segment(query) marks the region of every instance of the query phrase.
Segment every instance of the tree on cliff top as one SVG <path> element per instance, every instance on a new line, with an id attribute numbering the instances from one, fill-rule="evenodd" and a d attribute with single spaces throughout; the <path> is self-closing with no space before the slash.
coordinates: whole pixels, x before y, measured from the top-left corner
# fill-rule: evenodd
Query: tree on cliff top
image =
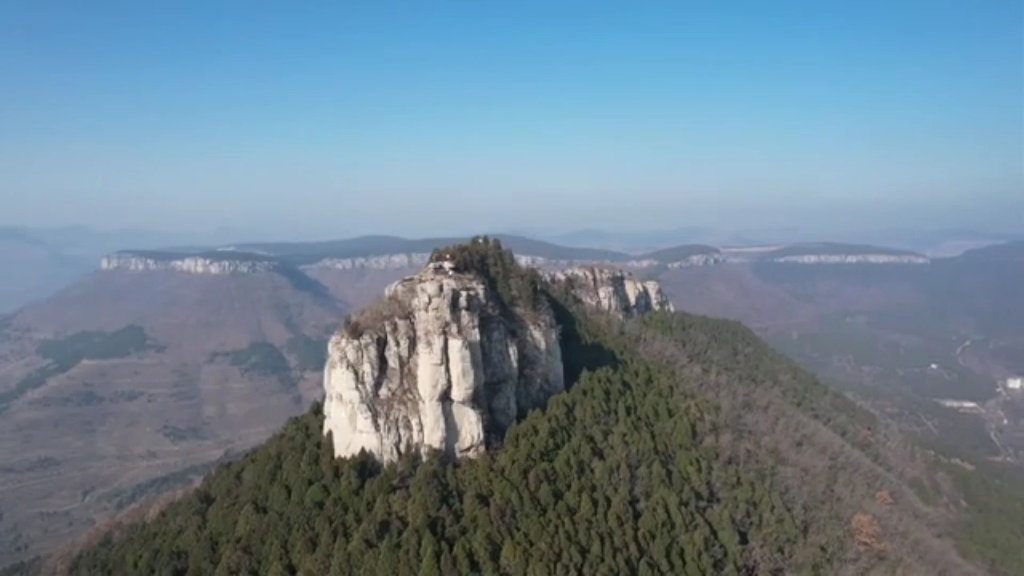
<path id="1" fill-rule="evenodd" d="M 523 267 L 518 264 L 512 251 L 503 247 L 500 240 L 484 236 L 478 236 L 468 242 L 437 249 L 431 254 L 430 262 L 448 261 L 452 263 L 456 271 L 478 275 L 507 307 L 534 310 L 540 305 L 544 281 L 541 276 L 535 269 Z"/>

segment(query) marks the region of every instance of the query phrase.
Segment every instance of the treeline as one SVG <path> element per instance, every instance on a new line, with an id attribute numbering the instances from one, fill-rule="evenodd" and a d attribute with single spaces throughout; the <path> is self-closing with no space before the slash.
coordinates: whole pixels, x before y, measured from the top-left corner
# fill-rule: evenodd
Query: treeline
<path id="1" fill-rule="evenodd" d="M 629 326 L 572 311 L 572 304 L 555 312 L 561 318 L 568 372 L 577 371 L 571 389 L 508 430 L 503 449 L 472 461 L 446 462 L 437 457 L 409 458 L 384 469 L 367 456 L 337 460 L 322 433 L 320 407 L 293 421 L 263 447 L 214 473 L 196 492 L 164 511 L 154 522 L 133 526 L 78 556 L 71 573 L 248 574 L 716 574 L 833 573 L 844 568 L 857 573 L 948 565 L 947 550 L 920 549 L 911 538 L 901 550 L 902 526 L 890 525 L 888 516 L 862 511 L 860 498 L 877 499 L 872 478 L 863 478 L 864 491 L 841 491 L 866 464 L 833 464 L 808 437 L 796 435 L 790 452 L 827 459 L 800 480 L 815 484 L 805 501 L 791 489 L 801 467 L 774 450 L 788 439 L 760 444 L 741 430 L 732 430 L 735 407 L 715 400 L 706 387 L 726 385 L 739 389 L 769 389 L 810 413 L 820 430 L 796 421 L 796 425 L 847 454 L 850 449 L 825 428 L 856 437 L 859 417 L 830 414 L 851 407 L 762 345 L 739 324 L 663 313 Z M 659 339 L 671 344 L 671 359 L 653 348 Z M 895 507 L 889 499 L 877 506 Z"/>
<path id="2" fill-rule="evenodd" d="M 90 331 L 79 332 L 62 338 L 42 340 L 37 347 L 37 354 L 51 361 L 61 372 L 69 370 L 83 360 L 117 359 L 158 347 L 151 342 L 143 328 L 137 325 L 129 325 L 112 332 Z"/>
<path id="3" fill-rule="evenodd" d="M 240 372 L 245 375 L 272 376 L 287 378 L 292 371 L 288 360 L 278 347 L 267 341 L 251 342 L 246 348 L 224 352 L 216 352 L 210 355 L 210 360 L 214 361 L 224 358 L 231 365 L 239 368 Z"/>

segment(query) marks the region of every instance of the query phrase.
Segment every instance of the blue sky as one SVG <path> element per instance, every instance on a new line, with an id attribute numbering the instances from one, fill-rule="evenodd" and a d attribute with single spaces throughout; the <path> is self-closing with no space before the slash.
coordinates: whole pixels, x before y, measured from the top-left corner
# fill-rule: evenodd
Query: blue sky
<path id="1" fill-rule="evenodd" d="M 504 227 L 617 228 L 774 225 L 1024 225 L 1024 6 L 1013 0 L 618 2 L 351 1 L 330 3 L 210 2 L 48 2 L 7 0 L 0 8 L 0 224 L 134 226 L 180 230 L 232 226 L 300 237 L 345 236 L 368 232 L 422 234 Z"/>

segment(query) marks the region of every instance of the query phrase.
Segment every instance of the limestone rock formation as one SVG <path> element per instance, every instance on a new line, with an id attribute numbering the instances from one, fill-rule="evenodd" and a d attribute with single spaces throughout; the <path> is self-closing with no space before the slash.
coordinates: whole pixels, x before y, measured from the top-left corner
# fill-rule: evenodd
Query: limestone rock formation
<path id="1" fill-rule="evenodd" d="M 556 324 L 546 305 L 535 311 L 512 311 L 505 309 L 480 277 L 430 267 L 389 287 L 384 300 L 362 312 L 330 340 L 324 379 L 325 432 L 332 432 L 336 456 L 351 456 L 364 449 L 386 462 L 420 448 L 436 449 L 455 456 L 476 456 L 484 450 L 489 434 L 499 434 L 530 408 L 541 406 L 553 395 L 564 390 L 563 368 Z"/>
<path id="2" fill-rule="evenodd" d="M 450 456 L 470 457 L 479 455 L 530 409 L 544 406 L 549 398 L 565 389 L 558 324 L 546 299 L 541 298 L 533 308 L 515 307 L 502 300 L 494 286 L 477 274 L 456 270 L 452 261 L 433 261 L 420 272 L 388 286 L 384 298 L 353 317 L 330 339 L 324 377 L 324 434 L 331 433 L 336 457 L 353 456 L 364 450 L 386 463 L 425 449 L 439 450 Z M 581 302 L 624 317 L 673 308 L 656 282 L 641 282 L 623 272 L 591 267 L 544 274 L 549 282 L 568 282 Z"/>
<path id="3" fill-rule="evenodd" d="M 661 310 L 674 311 L 673 306 L 657 282 L 651 281 L 644 282 L 621 270 L 590 266 L 572 268 L 567 270 L 545 273 L 546 278 L 554 282 L 569 282 L 575 295 L 588 305 L 622 317 L 631 317 Z"/>
<path id="4" fill-rule="evenodd" d="M 279 267 L 280 263 L 267 259 L 254 259 L 192 255 L 172 257 L 162 255 L 158 257 L 131 253 L 118 253 L 102 258 L 100 265 L 101 270 L 155 271 L 160 270 L 196 274 L 226 275 L 231 274 L 251 274 L 272 271 Z"/>

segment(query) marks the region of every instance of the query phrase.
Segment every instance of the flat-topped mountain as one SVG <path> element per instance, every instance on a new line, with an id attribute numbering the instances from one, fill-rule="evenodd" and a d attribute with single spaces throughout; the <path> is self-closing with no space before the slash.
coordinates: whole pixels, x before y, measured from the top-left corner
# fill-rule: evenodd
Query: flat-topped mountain
<path id="1" fill-rule="evenodd" d="M 930 262 L 929 258 L 921 254 L 910 251 L 865 245 L 844 244 L 823 242 L 822 243 L 797 244 L 764 253 L 762 258 L 781 263 L 814 264 L 926 264 Z"/>
<path id="2" fill-rule="evenodd" d="M 469 238 L 441 238 L 411 239 L 389 236 L 365 236 L 336 241 L 308 242 L 242 243 L 214 249 L 171 250 L 167 253 L 179 257 L 186 254 L 205 255 L 237 254 L 247 256 L 271 258 L 303 267 L 323 267 L 341 269 L 380 269 L 422 267 L 435 249 L 465 241 Z M 493 236 L 515 252 L 517 260 L 523 265 L 563 267 L 582 264 L 613 264 L 623 267 L 647 267 L 699 260 L 700 256 L 712 257 L 719 252 L 714 247 L 702 245 L 685 245 L 640 255 L 601 249 L 563 246 L 519 236 L 497 235 Z"/>
<path id="3" fill-rule="evenodd" d="M 596 309 L 621 317 L 633 317 L 656 311 L 674 311 L 673 306 L 657 281 L 641 281 L 628 272 L 600 267 L 587 266 L 555 271 L 548 271 L 542 274 L 548 281 L 567 286 L 576 298 Z"/>
<path id="4" fill-rule="evenodd" d="M 968 575 L 1001 570 L 994 552 L 1017 551 L 1011 543 L 974 539 L 987 530 L 946 475 L 957 473 L 900 436 L 887 422 L 821 385 L 736 323 L 665 311 L 615 315 L 589 305 L 572 285 L 521 267 L 498 245 L 483 241 L 444 251 L 432 267 L 392 286 L 382 302 L 353 316 L 331 342 L 326 404 L 291 422 L 261 448 L 211 474 L 198 489 L 145 523 L 129 525 L 85 550 L 70 562 L 71 574 L 167 573 L 350 574 L 372 567 L 385 574 L 558 573 L 776 574 L 781 573 Z M 1016 519 L 1022 511 L 1018 502 L 1006 498 L 999 509 Z M 993 488 L 979 477 L 975 490 Z"/>
<path id="5" fill-rule="evenodd" d="M 172 271 L 199 274 L 249 274 L 279 270 L 287 266 L 281 260 L 264 255 L 223 250 L 197 253 L 179 253 L 155 251 L 122 251 L 102 258 L 100 262 L 100 270 L 153 271 Z"/>

